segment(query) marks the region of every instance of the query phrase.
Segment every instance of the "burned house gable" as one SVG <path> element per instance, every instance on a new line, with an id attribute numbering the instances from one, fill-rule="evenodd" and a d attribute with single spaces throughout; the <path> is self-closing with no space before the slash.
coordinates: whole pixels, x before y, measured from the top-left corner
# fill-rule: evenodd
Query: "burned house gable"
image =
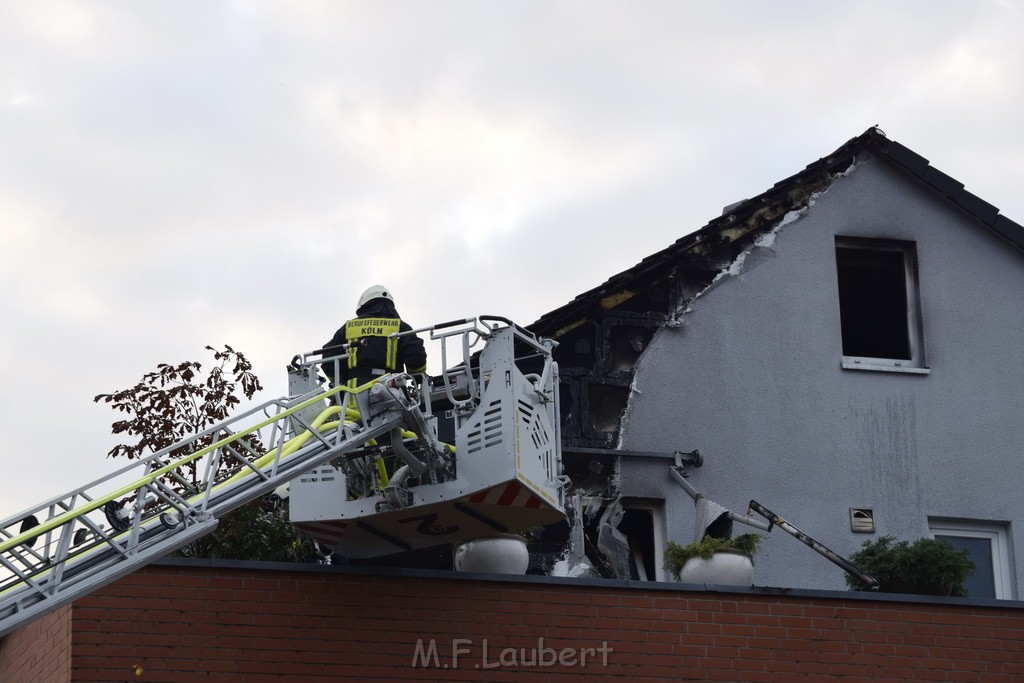
<path id="1" fill-rule="evenodd" d="M 679 311 L 685 311 L 688 303 L 749 256 L 752 247 L 791 217 L 808 208 L 816 195 L 828 189 L 832 183 L 864 157 L 882 159 L 1019 248 L 1024 250 L 1024 227 L 999 214 L 998 209 L 965 190 L 963 184 L 930 166 L 926 159 L 887 137 L 878 129 L 872 127 L 798 173 L 779 182 L 761 195 L 736 203 L 699 230 L 688 235 L 538 319 L 529 329 L 559 342 L 555 355 L 561 374 L 561 410 L 565 448 L 608 449 L 618 446 L 620 422 L 626 408 L 635 364 L 658 328 L 676 324 Z"/>
<path id="2" fill-rule="evenodd" d="M 874 127 L 756 197 L 735 204 L 701 228 L 539 319 L 531 329 L 559 341 L 565 469 L 583 498 L 583 520 L 603 574 L 626 577 L 621 560 L 637 560 L 627 577 L 642 577 L 664 541 L 693 539 L 696 518 L 693 504 L 668 477 L 674 456 L 700 451 L 702 466 L 691 471 L 693 485 L 734 511 L 760 500 L 839 553 L 853 553 L 865 537 L 850 525 L 854 510 L 872 510 L 875 533 L 911 539 L 932 534 L 950 535 L 992 548 L 991 566 L 1000 568 L 988 597 L 1013 597 L 1011 547 L 1024 545 L 1017 491 L 1024 483 L 1015 467 L 1024 430 L 1017 417 L 1024 408 L 1024 391 L 1012 369 L 1024 362 L 1024 352 L 1004 341 L 1024 333 L 1020 304 L 1024 299 L 1024 229 Z M 759 580 L 792 587 L 841 589 L 842 574 L 773 537 L 758 564 Z M 652 521 L 638 522 L 646 509 Z"/>

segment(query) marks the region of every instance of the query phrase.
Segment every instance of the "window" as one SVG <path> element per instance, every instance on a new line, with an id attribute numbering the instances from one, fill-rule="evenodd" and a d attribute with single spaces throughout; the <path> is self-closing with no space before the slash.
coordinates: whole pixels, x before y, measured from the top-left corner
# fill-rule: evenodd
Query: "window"
<path id="1" fill-rule="evenodd" d="M 948 540 L 956 549 L 967 549 L 976 566 L 974 574 L 969 577 L 966 583 L 968 597 L 981 597 L 1005 599 L 1013 599 L 1013 594 L 1007 525 L 1002 524 L 970 521 L 942 520 L 930 520 L 929 525 L 930 531 L 934 538 Z"/>
<path id="2" fill-rule="evenodd" d="M 627 536 L 631 552 L 631 578 L 650 581 L 659 581 L 664 580 L 662 561 L 664 551 L 662 537 L 663 504 L 659 501 L 631 500 L 623 500 L 624 515 L 617 528 Z"/>
<path id="3" fill-rule="evenodd" d="M 836 259 L 842 336 L 843 368 L 904 372 L 927 372 L 924 363 L 917 278 L 915 243 L 907 242 L 836 237 Z"/>

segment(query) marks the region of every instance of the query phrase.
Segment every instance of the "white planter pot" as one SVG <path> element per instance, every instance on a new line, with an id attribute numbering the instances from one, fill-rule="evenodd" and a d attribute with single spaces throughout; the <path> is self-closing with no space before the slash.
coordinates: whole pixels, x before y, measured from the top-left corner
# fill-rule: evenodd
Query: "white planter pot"
<path id="1" fill-rule="evenodd" d="M 709 561 L 698 557 L 692 558 L 686 561 L 679 573 L 679 580 L 684 583 L 703 583 L 725 585 L 735 585 L 748 586 L 752 585 L 753 566 L 751 557 L 743 552 L 729 550 L 724 550 L 715 553 Z"/>
<path id="2" fill-rule="evenodd" d="M 529 556 L 525 539 L 517 535 L 503 534 L 497 536 L 478 539 L 461 543 L 455 548 L 454 563 L 456 571 L 511 574 L 525 574 L 529 564 Z"/>

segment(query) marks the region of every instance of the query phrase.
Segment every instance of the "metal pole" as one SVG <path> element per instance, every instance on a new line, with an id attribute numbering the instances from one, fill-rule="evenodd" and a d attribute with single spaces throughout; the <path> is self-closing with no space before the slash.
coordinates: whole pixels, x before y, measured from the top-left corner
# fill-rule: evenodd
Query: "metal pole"
<path id="1" fill-rule="evenodd" d="M 877 589 L 879 582 L 874 578 L 860 570 L 848 560 L 834 552 L 779 516 L 772 512 L 756 501 L 750 500 L 748 511 L 752 510 L 769 520 L 769 532 L 772 525 L 777 526 L 793 536 L 847 572 L 855 576 L 864 582 Z"/>

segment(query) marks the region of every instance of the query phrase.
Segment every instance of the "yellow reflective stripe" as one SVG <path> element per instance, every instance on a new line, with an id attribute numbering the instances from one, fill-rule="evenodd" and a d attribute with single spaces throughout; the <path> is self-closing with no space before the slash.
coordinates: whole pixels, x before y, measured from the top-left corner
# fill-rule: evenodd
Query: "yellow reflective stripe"
<path id="1" fill-rule="evenodd" d="M 348 368 L 352 369 L 357 367 L 358 347 L 354 346 L 350 348 L 348 358 Z"/>
<path id="2" fill-rule="evenodd" d="M 426 364 L 416 368 L 410 368 L 409 371 L 411 373 L 418 374 L 425 373 L 427 368 Z"/>
<path id="3" fill-rule="evenodd" d="M 397 369 L 397 362 L 398 338 L 387 338 L 387 348 L 385 365 L 385 369 L 393 371 Z"/>
<path id="4" fill-rule="evenodd" d="M 384 490 L 389 482 L 389 478 L 384 460 L 379 458 L 376 463 L 379 479 L 379 489 Z"/>

